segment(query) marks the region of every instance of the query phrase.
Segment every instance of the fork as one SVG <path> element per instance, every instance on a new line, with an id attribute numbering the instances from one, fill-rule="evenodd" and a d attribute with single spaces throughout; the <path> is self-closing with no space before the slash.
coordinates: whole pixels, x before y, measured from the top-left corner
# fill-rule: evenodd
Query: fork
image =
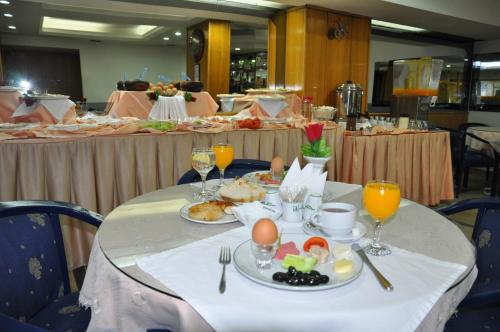
<path id="1" fill-rule="evenodd" d="M 226 265 L 231 263 L 231 252 L 229 247 L 221 247 L 219 259 L 219 263 L 224 265 L 223 266 L 223 270 L 220 281 L 219 286 L 219 291 L 221 294 L 225 292 L 226 285 L 226 281 L 225 276 Z"/>

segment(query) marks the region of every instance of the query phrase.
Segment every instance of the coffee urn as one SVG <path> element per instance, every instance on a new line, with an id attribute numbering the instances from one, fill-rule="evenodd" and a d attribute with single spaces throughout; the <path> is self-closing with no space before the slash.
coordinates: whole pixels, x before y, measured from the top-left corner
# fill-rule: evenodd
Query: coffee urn
<path id="1" fill-rule="evenodd" d="M 347 123 L 346 130 L 356 130 L 356 120 L 361 112 L 362 108 L 363 88 L 358 84 L 354 83 L 351 81 L 347 81 L 339 85 L 336 90 L 336 106 L 338 110 L 338 116 L 347 118 Z"/>

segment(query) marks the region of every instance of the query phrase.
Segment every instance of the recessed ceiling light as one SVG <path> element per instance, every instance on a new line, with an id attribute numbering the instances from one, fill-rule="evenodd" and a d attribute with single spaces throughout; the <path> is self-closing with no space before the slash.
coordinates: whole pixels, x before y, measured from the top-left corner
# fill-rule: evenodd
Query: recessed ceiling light
<path id="1" fill-rule="evenodd" d="M 10 3 L 10 1 L 4 0 L 0 0 L 0 4 L 9 5 Z"/>
<path id="2" fill-rule="evenodd" d="M 6 17 L 10 17 L 9 18 L 13 17 L 13 14 L 8 13 L 4 13 L 5 18 Z"/>
<path id="3" fill-rule="evenodd" d="M 163 37 L 163 40 L 167 41 L 171 39 L 168 37 Z"/>
<path id="4" fill-rule="evenodd" d="M 17 27 L 13 25 L 9 25 L 8 28 L 12 30 L 15 30 L 16 28 Z"/>
<path id="5" fill-rule="evenodd" d="M 402 30 L 415 32 L 419 32 L 426 31 L 426 30 L 421 28 L 404 25 L 388 22 L 372 19 L 371 23 L 374 26 L 392 29 L 398 30 Z"/>
<path id="6" fill-rule="evenodd" d="M 182 34 L 182 33 L 178 31 L 176 32 L 175 33 L 176 36 L 181 36 Z"/>
<path id="7" fill-rule="evenodd" d="M 447 67 L 445 68 L 450 68 L 452 66 L 449 64 L 445 66 Z"/>
<path id="8" fill-rule="evenodd" d="M 235 51 L 239 51 L 242 50 L 238 47 L 234 48 Z"/>

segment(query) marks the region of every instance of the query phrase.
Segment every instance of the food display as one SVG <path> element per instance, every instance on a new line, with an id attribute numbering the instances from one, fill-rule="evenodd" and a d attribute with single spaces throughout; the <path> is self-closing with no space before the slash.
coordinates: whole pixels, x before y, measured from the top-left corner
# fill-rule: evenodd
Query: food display
<path id="1" fill-rule="evenodd" d="M 146 91 L 149 87 L 149 82 L 141 80 L 136 80 L 130 81 L 126 80 L 128 81 L 118 81 L 117 84 L 117 88 L 118 90 L 137 91 Z"/>
<path id="2" fill-rule="evenodd" d="M 262 121 L 258 118 L 247 118 L 249 119 L 239 120 L 238 119 L 237 124 L 240 129 L 257 129 L 261 128 L 262 124 Z"/>
<path id="3" fill-rule="evenodd" d="M 291 286 L 315 286 L 328 283 L 330 280 L 329 276 L 321 274 L 318 271 L 312 270 L 309 272 L 304 273 L 293 266 L 290 266 L 286 272 L 278 272 L 274 273 L 272 277 L 274 281 L 285 283 Z"/>
<path id="4" fill-rule="evenodd" d="M 142 129 L 143 128 L 150 128 L 164 132 L 171 131 L 175 130 L 177 125 L 174 123 L 170 121 L 164 121 L 156 120 L 154 121 L 148 121 L 141 124 Z"/>
<path id="5" fill-rule="evenodd" d="M 233 202 L 250 202 L 264 200 L 267 190 L 254 183 L 252 183 L 244 179 L 238 179 L 233 182 L 221 188 L 218 193 L 223 200 Z"/>
<path id="6" fill-rule="evenodd" d="M 168 84 L 164 84 L 163 82 L 157 82 L 156 85 L 152 83 L 149 84 L 149 90 L 158 95 L 165 96 L 176 96 L 179 90 L 172 83 Z"/>
<path id="7" fill-rule="evenodd" d="M 189 208 L 188 213 L 189 217 L 200 220 L 207 221 L 214 221 L 219 220 L 227 214 L 231 214 L 231 209 L 234 205 L 230 202 L 218 201 L 209 201 L 197 204 Z"/>

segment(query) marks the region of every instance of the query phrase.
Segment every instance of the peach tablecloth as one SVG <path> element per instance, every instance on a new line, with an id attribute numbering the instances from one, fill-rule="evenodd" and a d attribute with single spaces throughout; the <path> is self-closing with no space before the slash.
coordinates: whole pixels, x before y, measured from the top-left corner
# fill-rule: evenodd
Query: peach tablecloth
<path id="1" fill-rule="evenodd" d="M 303 129 L 275 129 L 273 130 L 246 130 L 230 131 L 214 134 L 191 132 L 174 132 L 166 134 L 142 134 L 119 136 L 107 136 L 76 138 L 8 140 L 0 143 L 0 201 L 44 199 L 72 202 L 105 215 L 122 203 L 139 195 L 176 184 L 177 180 L 191 168 L 191 150 L 193 146 L 209 146 L 214 142 L 229 141 L 235 148 L 235 158 L 270 160 L 276 155 L 280 155 L 288 165 L 300 154 L 300 146 L 306 139 Z M 86 264 L 94 234 L 92 229 L 80 223 L 69 221 L 63 227 L 70 266 L 76 267 Z M 340 153 L 342 141 L 342 130 L 333 128 L 325 130 L 328 144 L 335 147 L 334 151 Z M 330 180 L 336 179 L 339 156 L 335 155 L 327 165 Z"/>
<path id="2" fill-rule="evenodd" d="M 17 108 L 21 103 L 19 98 L 22 94 L 18 91 L 0 91 L 0 122 L 13 122 L 11 116 Z"/>
<path id="3" fill-rule="evenodd" d="M 74 123 L 76 118 L 76 114 L 75 105 L 71 106 L 60 120 L 55 117 L 44 105 L 38 104 L 30 114 L 19 116 L 13 117 L 10 122 L 19 123 L 27 123 L 25 122 L 34 123 L 47 123 L 51 124 L 62 123 Z"/>
<path id="4" fill-rule="evenodd" d="M 253 116 L 259 116 L 261 117 L 269 115 L 261 106 L 256 100 L 256 95 L 247 95 L 244 97 L 234 99 L 233 110 L 234 112 L 238 112 L 244 109 L 248 109 Z M 279 113 L 276 117 L 289 117 L 293 114 L 301 114 L 302 109 L 302 105 L 300 97 L 292 93 L 283 95 L 288 106 Z"/>
<path id="5" fill-rule="evenodd" d="M 152 108 L 153 104 L 146 92 L 142 91 L 114 91 L 110 96 L 108 100 L 109 114 L 114 117 L 135 117 L 141 119 L 147 119 Z M 212 98 L 209 93 L 205 92 L 194 93 L 193 91 L 192 96 L 196 98 L 196 101 L 188 102 L 186 104 L 186 108 L 188 116 L 211 116 L 215 114 L 218 108 L 218 104 Z"/>
<path id="6" fill-rule="evenodd" d="M 452 167 L 449 132 L 437 131 L 391 135 L 359 136 L 345 135 L 339 181 L 364 185 L 370 179 L 381 179 L 395 181 L 400 185 L 402 196 L 424 205 L 437 205 L 441 200 L 454 200 Z"/>

